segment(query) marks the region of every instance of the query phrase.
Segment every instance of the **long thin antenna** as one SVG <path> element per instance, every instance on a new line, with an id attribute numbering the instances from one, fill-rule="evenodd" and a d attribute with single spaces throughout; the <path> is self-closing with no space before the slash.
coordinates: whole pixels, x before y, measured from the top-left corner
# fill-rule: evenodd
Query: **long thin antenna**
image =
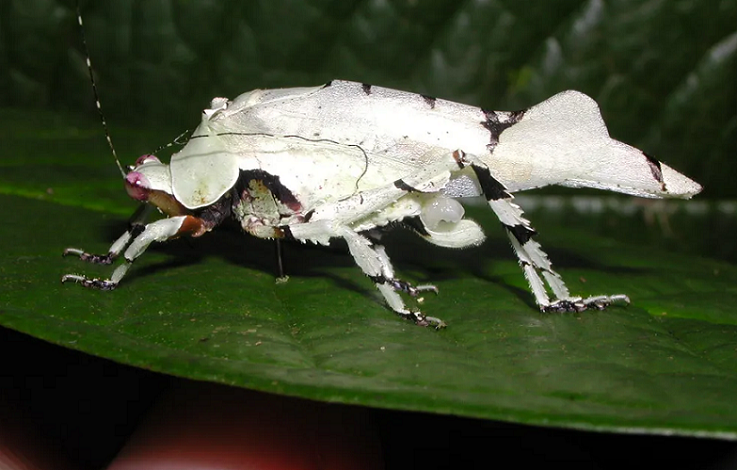
<path id="1" fill-rule="evenodd" d="M 187 129 L 179 135 L 171 142 L 160 146 L 151 153 L 156 156 L 158 153 L 171 147 L 175 145 L 185 145 L 189 140 L 189 135 L 193 130 Z"/>
<path id="2" fill-rule="evenodd" d="M 90 54 L 88 48 L 85 35 L 79 0 L 75 1 L 78 22 L 80 29 L 81 37 L 89 76 L 95 100 L 96 107 L 103 127 L 106 139 L 116 163 L 123 178 L 125 179 L 126 174 L 120 162 L 114 147 L 109 131 L 105 117 L 102 110 L 98 92 L 93 74 L 93 70 L 90 58 Z"/>

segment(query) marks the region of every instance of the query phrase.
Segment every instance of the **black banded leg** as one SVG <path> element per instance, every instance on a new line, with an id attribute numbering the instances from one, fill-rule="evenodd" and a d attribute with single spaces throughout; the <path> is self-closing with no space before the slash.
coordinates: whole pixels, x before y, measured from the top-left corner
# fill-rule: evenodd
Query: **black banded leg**
<path id="1" fill-rule="evenodd" d="M 345 239 L 355 261 L 365 274 L 373 279 L 391 309 L 404 318 L 410 319 L 420 326 L 434 325 L 439 328 L 446 326 L 440 319 L 426 316 L 420 312 L 407 309 L 398 291 L 414 296 L 424 291 L 438 291 L 434 286 L 413 286 L 395 278 L 391 262 L 382 247 L 372 244 L 370 240 L 354 231 L 351 224 L 395 202 L 410 192 L 436 192 L 443 188 L 450 178 L 450 171 L 457 168 L 456 163 L 452 157 L 444 153 L 445 157 L 438 164 L 422 168 L 416 173 L 397 180 L 383 187 L 359 192 L 346 199 L 317 207 L 311 213 L 310 221 L 279 228 L 296 240 L 313 242 L 328 245 L 331 238 L 339 237 Z"/>
<path id="2" fill-rule="evenodd" d="M 74 282 L 86 288 L 92 288 L 100 290 L 112 290 L 116 288 L 118 283 L 111 280 L 112 279 L 90 278 L 83 275 L 67 274 L 62 276 L 61 283 Z"/>
<path id="3" fill-rule="evenodd" d="M 146 204 L 141 204 L 131 217 L 129 221 L 129 226 L 125 233 L 112 244 L 107 254 L 101 255 L 88 253 L 81 249 L 75 248 L 66 248 L 63 253 L 63 256 L 76 255 L 83 261 L 92 263 L 110 265 L 129 244 L 134 239 L 144 230 L 145 226 L 144 222 L 153 209 L 152 205 Z"/>
<path id="4" fill-rule="evenodd" d="M 103 290 L 111 290 L 115 288 L 125 275 L 133 262 L 142 254 L 152 242 L 161 242 L 185 234 L 201 234 L 205 225 L 201 219 L 188 215 L 186 216 L 179 216 L 163 219 L 147 224 L 138 235 L 127 243 L 128 246 L 123 253 L 124 262 L 115 269 L 110 279 L 89 278 L 83 275 L 69 274 L 62 277 L 62 282 L 76 282 L 85 287 L 95 288 Z"/>
<path id="5" fill-rule="evenodd" d="M 404 281 L 395 278 L 392 265 L 382 246 L 372 244 L 370 240 L 362 235 L 355 232 L 349 227 L 343 226 L 338 231 L 338 235 L 346 240 L 350 252 L 363 272 L 373 280 L 377 288 L 381 292 L 390 308 L 402 318 L 408 319 L 421 326 L 434 326 L 438 328 L 444 327 L 445 323 L 438 318 L 427 316 L 416 310 L 409 310 L 398 292 L 404 292 L 414 297 L 418 296 L 421 292 L 430 291 L 437 292 L 437 287 L 430 285 L 414 286 Z"/>
<path id="6" fill-rule="evenodd" d="M 570 295 L 569 291 L 560 275 L 554 271 L 547 255 L 533 238 L 536 233 L 524 216 L 522 209 L 512 202 L 513 197 L 506 189 L 503 184 L 494 178 L 485 164 L 473 161 L 471 164 L 489 204 L 501 222 L 506 231 L 538 305 L 542 312 L 579 312 L 591 308 L 601 310 L 614 302 L 629 303 L 629 298 L 625 295 L 597 296 L 584 299 Z M 550 301 L 546 287 L 546 282 L 555 299 Z"/>
<path id="7" fill-rule="evenodd" d="M 431 291 L 437 294 L 439 292 L 436 286 L 432 285 L 423 285 L 415 286 L 403 280 L 394 278 L 387 278 L 382 275 L 377 276 L 371 276 L 371 279 L 377 284 L 387 285 L 394 290 L 403 292 L 413 297 L 417 297 L 422 292 Z"/>

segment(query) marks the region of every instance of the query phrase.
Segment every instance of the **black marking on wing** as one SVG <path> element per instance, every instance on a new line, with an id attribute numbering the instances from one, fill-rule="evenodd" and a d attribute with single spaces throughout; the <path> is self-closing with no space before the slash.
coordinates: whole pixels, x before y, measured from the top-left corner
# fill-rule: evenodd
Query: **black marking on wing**
<path id="1" fill-rule="evenodd" d="M 499 138 L 503 131 L 512 126 L 521 120 L 525 113 L 525 110 L 522 110 L 509 113 L 500 113 L 490 110 L 482 110 L 486 119 L 480 123 L 480 124 L 490 132 L 490 141 L 487 147 L 491 153 L 499 142 Z M 503 117 L 507 119 L 502 119 Z"/>
<path id="2" fill-rule="evenodd" d="M 333 80 L 331 80 L 324 84 L 322 88 L 324 89 L 325 88 L 332 86 L 333 82 Z"/>
<path id="3" fill-rule="evenodd" d="M 518 224 L 513 226 L 509 226 L 505 224 L 503 224 L 508 231 L 513 234 L 516 240 L 522 245 L 528 242 L 537 232 L 533 229 L 524 225 Z"/>
<path id="4" fill-rule="evenodd" d="M 515 123 L 519 122 L 524 116 L 526 112 L 526 110 L 519 110 L 515 111 L 509 112 L 510 116 L 509 120 Z"/>
<path id="5" fill-rule="evenodd" d="M 365 83 L 361 84 L 363 92 L 367 95 L 371 95 L 371 91 L 372 85 Z"/>
<path id="6" fill-rule="evenodd" d="M 432 109 L 434 109 L 436 104 L 437 98 L 436 98 L 432 96 L 422 94 L 420 95 L 428 106 Z"/>
<path id="7" fill-rule="evenodd" d="M 237 192 L 238 196 L 249 189 L 249 182 L 253 180 L 260 181 L 269 191 L 275 199 L 295 212 L 299 212 L 302 208 L 301 204 L 290 190 L 281 183 L 279 176 L 273 175 L 263 170 L 257 169 L 255 170 L 241 170 L 239 177 L 234 188 Z"/>
<path id="8" fill-rule="evenodd" d="M 656 159 L 650 155 L 644 152 L 642 152 L 645 157 L 646 158 L 652 174 L 655 180 L 660 183 L 663 190 L 665 190 L 665 186 L 662 172 L 661 163 Z"/>
<path id="9" fill-rule="evenodd" d="M 471 166 L 475 173 L 487 201 L 494 201 L 504 199 L 508 199 L 512 197 L 510 193 L 506 189 L 503 184 L 494 178 L 491 174 L 488 168 L 473 164 Z"/>
<path id="10" fill-rule="evenodd" d="M 409 185 L 402 179 L 399 179 L 394 182 L 394 186 L 399 189 L 403 190 L 407 192 L 415 192 L 418 190 L 417 189 Z"/>

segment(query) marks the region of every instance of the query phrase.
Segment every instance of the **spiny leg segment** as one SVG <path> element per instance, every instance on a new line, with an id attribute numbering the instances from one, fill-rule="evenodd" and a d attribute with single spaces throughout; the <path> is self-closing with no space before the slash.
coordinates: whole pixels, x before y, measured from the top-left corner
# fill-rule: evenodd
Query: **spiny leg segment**
<path id="1" fill-rule="evenodd" d="M 377 288 L 381 292 L 390 308 L 402 317 L 413 321 L 417 324 L 423 326 L 433 325 L 438 328 L 444 327 L 445 323 L 438 318 L 427 316 L 416 310 L 411 310 L 406 307 L 398 291 L 406 293 L 415 298 L 422 292 L 426 291 L 439 292 L 434 285 L 415 286 L 396 278 L 391 262 L 385 251 L 383 246 L 373 244 L 369 239 L 346 226 L 342 226 L 337 229 L 348 245 L 349 250 L 358 265 L 374 282 Z"/>
<path id="2" fill-rule="evenodd" d="M 513 197 L 506 189 L 503 184 L 493 177 L 487 165 L 478 159 L 457 150 L 454 156 L 460 168 L 470 164 L 477 178 L 489 205 L 504 227 L 540 310 L 544 312 L 579 312 L 592 308 L 601 310 L 615 302 L 629 303 L 629 298 L 624 294 L 595 296 L 586 298 L 571 296 L 562 278 L 552 267 L 547 255 L 533 238 L 536 232 L 524 215 L 522 209 L 513 202 Z M 546 282 L 555 298 L 551 301 L 544 283 Z"/>

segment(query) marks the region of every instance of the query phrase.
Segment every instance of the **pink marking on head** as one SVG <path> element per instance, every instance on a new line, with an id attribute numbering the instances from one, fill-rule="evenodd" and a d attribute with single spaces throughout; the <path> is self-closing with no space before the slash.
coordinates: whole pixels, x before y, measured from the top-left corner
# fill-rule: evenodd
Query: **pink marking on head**
<path id="1" fill-rule="evenodd" d="M 154 162 L 161 163 L 159 159 L 155 156 L 150 154 L 145 154 L 138 157 L 138 158 L 135 163 L 135 167 L 137 167 L 145 163 Z"/>
<path id="2" fill-rule="evenodd" d="M 146 177 L 141 172 L 132 171 L 126 175 L 125 182 L 126 191 L 131 198 L 140 201 L 147 201 L 149 193 L 150 185 Z"/>

